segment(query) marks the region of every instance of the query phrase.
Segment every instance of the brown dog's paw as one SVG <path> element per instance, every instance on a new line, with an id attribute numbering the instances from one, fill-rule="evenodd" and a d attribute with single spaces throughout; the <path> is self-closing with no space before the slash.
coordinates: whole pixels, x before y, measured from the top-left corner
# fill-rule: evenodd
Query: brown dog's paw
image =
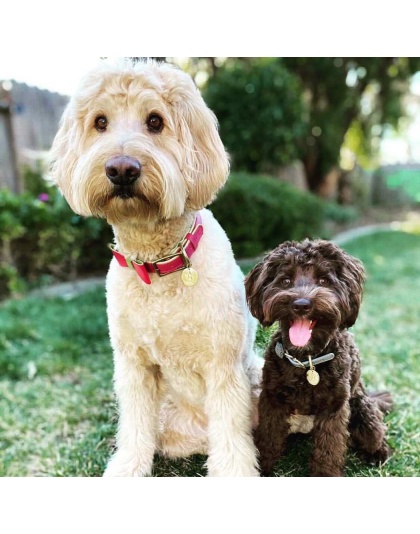
<path id="1" fill-rule="evenodd" d="M 393 406 L 393 399 L 391 393 L 387 391 L 381 391 L 379 392 L 369 392 L 369 397 L 375 400 L 378 407 L 383 414 L 391 413 Z"/>
<path id="2" fill-rule="evenodd" d="M 378 450 L 373 453 L 369 453 L 363 450 L 363 457 L 369 464 L 374 465 L 379 465 L 385 463 L 389 459 L 393 452 L 392 450 L 385 441 Z"/>
<path id="3" fill-rule="evenodd" d="M 274 474 L 274 470 L 275 460 L 270 459 L 266 461 L 262 461 L 260 458 L 260 473 L 262 477 L 271 477 L 275 476 Z"/>

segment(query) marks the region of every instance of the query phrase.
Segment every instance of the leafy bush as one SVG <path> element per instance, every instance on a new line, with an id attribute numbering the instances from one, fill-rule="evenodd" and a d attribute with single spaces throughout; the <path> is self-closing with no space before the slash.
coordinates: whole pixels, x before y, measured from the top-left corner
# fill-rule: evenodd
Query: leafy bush
<path id="1" fill-rule="evenodd" d="M 48 187 L 43 181 L 43 192 L 36 196 L 31 192 L 17 195 L 7 190 L 0 190 L 0 298 L 11 292 L 21 290 L 24 284 L 33 283 L 48 275 L 60 279 L 71 279 L 82 272 L 104 271 L 109 262 L 109 256 L 105 244 L 111 240 L 111 231 L 104 221 L 92 219 L 86 219 L 76 215 L 71 211 L 66 202 L 55 188 Z M 31 175 L 33 190 L 39 190 L 35 177 Z"/>
<path id="2" fill-rule="evenodd" d="M 232 173 L 226 185 L 210 208 L 230 238 L 234 252 L 239 257 L 251 257 L 273 248 L 283 241 L 290 239 L 300 240 L 306 237 L 316 237 L 321 234 L 325 215 L 325 206 L 323 201 L 311 194 L 302 192 L 285 183 L 269 177 L 242 173 Z"/>
<path id="3" fill-rule="evenodd" d="M 359 212 L 357 208 L 352 206 L 341 205 L 333 202 L 325 202 L 325 215 L 326 219 L 338 224 L 348 224 L 356 221 L 359 216 Z"/>
<path id="4" fill-rule="evenodd" d="M 15 268 L 11 266 L 0 260 L 0 300 L 8 296 L 9 294 L 18 292 L 24 289 L 24 284 Z"/>
<path id="5" fill-rule="evenodd" d="M 249 62 L 229 61 L 222 67 L 218 69 L 203 92 L 204 98 L 219 120 L 221 137 L 232 159 L 232 169 L 253 172 L 270 172 L 277 167 L 291 162 L 299 157 L 298 141 L 303 139 L 306 130 L 301 87 L 297 78 L 274 58 L 260 58 Z"/>

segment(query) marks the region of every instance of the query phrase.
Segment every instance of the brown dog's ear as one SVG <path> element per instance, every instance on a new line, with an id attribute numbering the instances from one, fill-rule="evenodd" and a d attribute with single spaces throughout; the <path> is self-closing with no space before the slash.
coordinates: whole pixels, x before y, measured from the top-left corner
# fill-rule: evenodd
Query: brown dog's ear
<path id="1" fill-rule="evenodd" d="M 264 297 L 265 289 L 271 280 L 267 262 L 264 260 L 255 266 L 245 278 L 245 282 L 246 296 L 249 307 L 252 314 L 261 324 L 266 327 L 272 325 L 274 321 L 271 320 L 265 316 L 263 309 Z"/>
<path id="2" fill-rule="evenodd" d="M 196 210 L 202 209 L 212 201 L 219 190 L 226 182 L 229 170 L 229 160 L 219 135 L 217 121 L 215 115 L 206 105 L 200 93 L 191 80 L 182 86 L 182 93 L 172 95 L 172 103 L 175 111 L 178 128 L 179 141 L 182 145 L 184 150 L 184 166 L 183 171 L 187 185 L 187 207 Z"/>
<path id="3" fill-rule="evenodd" d="M 341 251 L 342 255 L 342 261 L 341 265 L 342 269 L 341 274 L 341 278 L 348 288 L 349 304 L 348 316 L 343 320 L 343 326 L 348 328 L 354 325 L 358 316 L 363 296 L 363 287 L 366 277 L 365 270 L 362 263 L 357 259 L 343 251 Z"/>
<path id="4" fill-rule="evenodd" d="M 323 240 L 318 240 L 313 243 L 317 250 L 321 253 L 323 257 L 333 262 L 339 279 L 346 285 L 348 303 L 345 307 L 347 312 L 342 321 L 341 327 L 346 328 L 353 326 L 358 316 L 363 294 L 363 287 L 365 280 L 365 270 L 361 261 L 350 255 L 337 245 L 329 241 Z"/>

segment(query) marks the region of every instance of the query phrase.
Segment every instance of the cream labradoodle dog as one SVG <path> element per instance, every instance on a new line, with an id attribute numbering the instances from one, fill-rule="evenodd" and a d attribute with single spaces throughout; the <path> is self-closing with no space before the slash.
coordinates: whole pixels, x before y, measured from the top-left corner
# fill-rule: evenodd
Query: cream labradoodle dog
<path id="1" fill-rule="evenodd" d="M 254 401 L 258 394 L 262 362 L 253 352 L 255 325 L 247 309 L 242 274 L 234 260 L 229 239 L 206 207 L 226 181 L 229 166 L 228 159 L 218 133 L 216 120 L 189 76 L 174 66 L 147 61 L 134 64 L 122 61 L 111 63 L 103 62 L 83 80 L 64 113 L 52 150 L 52 175 L 74 212 L 86 216 L 104 217 L 113 227 L 115 243 L 106 285 L 109 328 L 115 367 L 114 381 L 119 410 L 117 448 L 104 473 L 110 476 L 150 476 L 155 452 L 171 457 L 187 456 L 196 453 L 208 454 L 207 468 L 210 476 L 258 476 L 256 454 L 251 433 Z"/>

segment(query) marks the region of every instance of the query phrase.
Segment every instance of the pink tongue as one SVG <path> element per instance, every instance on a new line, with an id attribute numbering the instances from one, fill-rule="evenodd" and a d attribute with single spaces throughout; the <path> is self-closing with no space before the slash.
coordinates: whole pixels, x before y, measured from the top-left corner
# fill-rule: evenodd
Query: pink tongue
<path id="1" fill-rule="evenodd" d="M 310 327 L 311 325 L 311 321 L 307 319 L 302 318 L 294 321 L 289 330 L 289 337 L 292 344 L 296 346 L 301 347 L 305 346 L 308 342 L 311 336 L 311 331 Z"/>

